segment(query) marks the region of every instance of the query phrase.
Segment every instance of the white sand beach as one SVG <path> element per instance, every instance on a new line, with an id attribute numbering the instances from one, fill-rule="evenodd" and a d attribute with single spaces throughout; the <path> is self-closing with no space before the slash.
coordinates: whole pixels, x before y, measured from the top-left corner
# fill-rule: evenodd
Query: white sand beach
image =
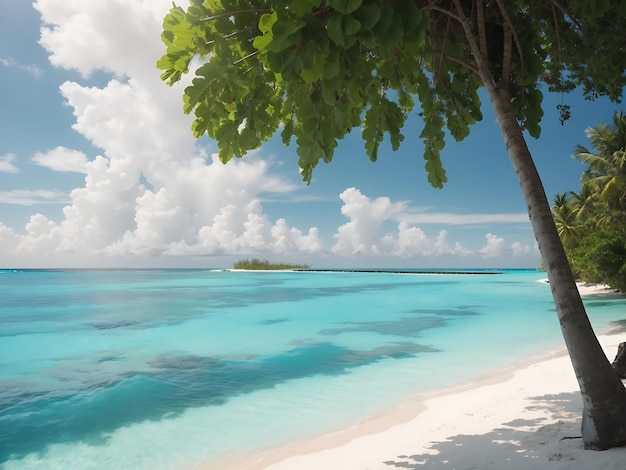
<path id="1" fill-rule="evenodd" d="M 539 358 L 531 358 L 525 363 L 478 380 L 459 388 L 416 398 L 411 402 L 387 413 L 364 421 L 348 429 L 235 461 L 225 462 L 207 468 L 258 470 L 367 470 L 400 468 L 405 469 L 510 469 L 517 470 L 540 469 L 626 469 L 626 447 L 599 452 L 583 450 L 580 435 L 581 400 L 572 366 L 564 348 Z M 614 359 L 619 342 L 626 341 L 626 332 L 602 335 L 599 339 L 610 361 Z M 612 293 L 606 286 L 579 285 L 582 296 Z"/>

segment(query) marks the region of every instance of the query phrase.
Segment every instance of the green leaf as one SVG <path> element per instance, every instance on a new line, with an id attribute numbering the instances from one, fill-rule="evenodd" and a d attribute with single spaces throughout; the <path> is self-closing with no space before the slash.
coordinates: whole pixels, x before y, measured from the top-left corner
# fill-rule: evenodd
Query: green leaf
<path id="1" fill-rule="evenodd" d="M 271 13 L 266 13 L 261 16 L 259 20 L 258 26 L 260 31 L 264 33 L 271 33 L 273 25 L 275 24 L 278 18 L 275 11 Z"/>
<path id="2" fill-rule="evenodd" d="M 288 4 L 288 8 L 294 12 L 298 17 L 303 17 L 309 13 L 310 13 L 312 5 L 308 0 L 290 0 Z"/>
<path id="3" fill-rule="evenodd" d="M 289 145 L 294 134 L 294 125 L 292 120 L 288 120 L 287 122 L 284 122 L 284 127 L 282 132 L 281 133 L 281 138 L 284 145 L 287 146 Z"/>
<path id="4" fill-rule="evenodd" d="M 340 71 L 340 53 L 335 49 L 330 51 L 324 61 L 323 68 L 323 79 L 327 80 L 338 76 Z"/>
<path id="5" fill-rule="evenodd" d="M 388 31 L 392 21 L 394 13 L 393 7 L 386 5 L 380 11 L 380 17 L 378 21 L 372 29 L 372 31 L 379 41 L 385 37 Z"/>
<path id="6" fill-rule="evenodd" d="M 362 0 L 329 0 L 326 4 L 341 14 L 348 15 L 352 13 L 358 9 L 362 5 Z"/>
<path id="7" fill-rule="evenodd" d="M 327 26 L 327 33 L 330 38 L 337 46 L 341 47 L 345 47 L 345 41 L 344 34 L 342 26 L 343 15 L 338 13 L 334 13 L 328 21 Z"/>
<path id="8" fill-rule="evenodd" d="M 381 15 L 381 10 L 378 4 L 374 3 L 364 4 L 357 10 L 356 10 L 352 16 L 360 22 L 361 26 L 361 30 L 370 31 L 379 20 Z"/>
<path id="9" fill-rule="evenodd" d="M 392 48 L 398 46 L 404 35 L 403 21 L 402 17 L 398 12 L 394 11 L 390 21 L 389 26 L 385 34 L 381 36 L 379 34 L 379 40 L 381 45 Z"/>
<path id="10" fill-rule="evenodd" d="M 252 43 L 254 48 L 260 51 L 267 51 L 269 46 L 273 39 L 273 34 L 270 32 L 256 37 L 255 38 Z"/>
<path id="11" fill-rule="evenodd" d="M 301 75 L 304 81 L 311 83 L 316 82 L 321 79 L 324 74 L 324 70 L 325 66 L 324 57 L 318 54 L 312 55 L 312 60 L 310 66 L 302 70 Z"/>
<path id="12" fill-rule="evenodd" d="M 360 22 L 355 18 L 351 16 L 344 16 L 342 23 L 343 33 L 347 36 L 356 34 L 359 30 L 361 26 Z"/>
<path id="13" fill-rule="evenodd" d="M 425 24 L 424 13 L 417 7 L 413 1 L 409 0 L 401 0 L 396 3 L 396 14 L 400 16 L 402 20 L 402 27 L 404 34 L 408 36 L 413 35 L 420 34 L 424 28 Z"/>
<path id="14" fill-rule="evenodd" d="M 439 155 L 439 150 L 435 151 L 431 148 L 427 148 L 424 157 L 426 160 L 425 168 L 427 172 L 427 179 L 432 186 L 439 189 L 443 188 L 443 186 L 448 180 Z"/>

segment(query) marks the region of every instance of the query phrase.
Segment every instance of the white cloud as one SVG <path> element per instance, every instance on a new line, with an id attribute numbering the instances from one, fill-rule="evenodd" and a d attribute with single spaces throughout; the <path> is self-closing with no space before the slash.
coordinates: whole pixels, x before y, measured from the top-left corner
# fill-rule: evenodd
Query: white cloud
<path id="1" fill-rule="evenodd" d="M 18 235 L 10 228 L 6 226 L 0 221 L 0 247 L 16 247 L 19 241 Z M 5 266 L 9 266 L 6 263 Z"/>
<path id="2" fill-rule="evenodd" d="M 451 246 L 446 241 L 447 232 L 442 230 L 434 237 L 430 237 L 419 227 L 411 226 L 403 219 L 408 209 L 406 202 L 393 202 L 387 197 L 372 199 L 364 195 L 357 188 L 348 188 L 339 196 L 344 202 L 341 212 L 349 218 L 349 222 L 339 227 L 335 237 L 337 241 L 332 248 L 333 253 L 340 256 L 365 255 L 389 255 L 403 258 L 465 255 L 470 252 L 457 243 Z M 381 235 L 383 225 L 386 221 L 395 219 L 403 220 L 398 225 L 396 234 Z"/>
<path id="3" fill-rule="evenodd" d="M 434 213 L 420 212 L 418 213 L 402 213 L 401 220 L 411 224 L 427 224 L 450 225 L 477 225 L 507 223 L 523 223 L 528 224 L 528 214 L 524 213 L 516 213 L 476 214 L 450 213 L 442 212 Z"/>
<path id="4" fill-rule="evenodd" d="M 67 195 L 59 191 L 39 190 L 13 190 L 15 191 L 0 192 L 0 204 L 10 204 L 28 206 L 39 204 L 61 204 L 66 203 L 70 200 Z"/>
<path id="5" fill-rule="evenodd" d="M 527 245 L 523 245 L 522 243 L 518 242 L 514 242 L 511 246 L 512 252 L 512 256 L 515 257 L 519 257 L 530 254 L 532 251 L 531 246 Z"/>
<path id="6" fill-rule="evenodd" d="M 505 249 L 505 243 L 504 238 L 488 233 L 486 236 L 487 242 L 485 246 L 479 250 L 479 254 L 487 258 L 493 258 L 498 257 L 502 255 Z"/>
<path id="7" fill-rule="evenodd" d="M 12 163 L 15 159 L 16 155 L 12 153 L 7 153 L 7 154 L 0 156 L 0 172 L 11 173 L 19 173 L 19 169 Z"/>
<path id="8" fill-rule="evenodd" d="M 54 171 L 63 172 L 72 172 L 87 173 L 88 160 L 86 156 L 83 152 L 78 151 L 59 146 L 52 150 L 45 153 L 38 152 L 32 157 L 32 161 L 38 165 L 49 168 Z"/>
<path id="9" fill-rule="evenodd" d="M 168 0 L 91 0 L 87 2 L 70 2 L 63 0 L 36 0 L 34 6 L 41 14 L 44 24 L 41 30 L 40 44 L 50 52 L 50 60 L 53 65 L 64 68 L 77 70 L 86 78 L 98 69 L 113 73 L 119 77 L 154 75 L 156 58 L 162 53 L 163 47 L 159 40 L 163 16 L 171 8 L 172 2 Z"/>
<path id="10" fill-rule="evenodd" d="M 44 215 L 38 213 L 30 217 L 29 221 L 26 225 L 26 235 L 21 237 L 17 246 L 16 254 L 39 254 L 52 253 L 56 252 L 60 242 L 60 232 L 58 226 L 53 222 L 47 219 Z"/>
<path id="11" fill-rule="evenodd" d="M 340 211 L 351 220 L 349 222 L 339 227 L 335 237 L 337 241 L 332 248 L 332 252 L 342 256 L 379 254 L 380 250 L 376 242 L 377 233 L 384 222 L 401 213 L 405 207 L 405 202 L 392 203 L 388 197 L 380 197 L 373 200 L 362 194 L 357 188 L 349 188 L 341 192 L 340 197 L 344 203 Z"/>
<path id="12" fill-rule="evenodd" d="M 434 237 L 428 236 L 420 227 L 410 226 L 405 222 L 401 222 L 397 228 L 397 234 L 392 235 L 388 233 L 382 240 L 387 250 L 391 255 L 403 258 L 465 256 L 471 253 L 458 242 L 451 246 L 446 240 L 447 234 L 446 230 L 442 230 Z"/>
<path id="13" fill-rule="evenodd" d="M 5 58 L 0 57 L 0 65 L 9 68 L 16 68 L 24 70 L 35 77 L 42 76 L 43 72 L 37 65 L 33 64 L 27 65 L 19 64 L 15 59 L 11 57 Z"/>

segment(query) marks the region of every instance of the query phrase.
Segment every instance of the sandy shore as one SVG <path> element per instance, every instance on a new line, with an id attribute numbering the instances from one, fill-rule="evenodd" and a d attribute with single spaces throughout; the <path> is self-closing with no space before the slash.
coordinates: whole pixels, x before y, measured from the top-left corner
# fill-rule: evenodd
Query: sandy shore
<path id="1" fill-rule="evenodd" d="M 512 469 L 516 470 L 539 469 L 626 469 L 626 448 L 597 452 L 583 450 L 580 435 L 580 419 L 582 403 L 570 361 L 564 349 L 483 378 L 459 388 L 419 397 L 397 409 L 365 421 L 349 429 L 234 461 L 224 462 L 206 468 L 249 470 L 354 470 L 443 468 L 448 469 Z M 626 333 L 599 336 L 600 341 L 610 361 L 614 358 L 619 343 L 626 340 Z M 613 292 L 604 286 L 579 286 L 582 295 L 606 294 Z"/>

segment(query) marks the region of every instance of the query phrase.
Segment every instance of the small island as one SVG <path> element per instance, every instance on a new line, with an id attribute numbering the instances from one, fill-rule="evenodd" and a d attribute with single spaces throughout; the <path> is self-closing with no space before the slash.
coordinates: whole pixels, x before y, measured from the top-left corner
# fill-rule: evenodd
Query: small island
<path id="1" fill-rule="evenodd" d="M 280 263 L 274 263 L 267 260 L 263 260 L 256 258 L 246 259 L 240 260 L 234 263 L 234 269 L 245 270 L 294 270 L 307 269 L 311 266 L 305 264 L 301 265 L 294 264 Z"/>

